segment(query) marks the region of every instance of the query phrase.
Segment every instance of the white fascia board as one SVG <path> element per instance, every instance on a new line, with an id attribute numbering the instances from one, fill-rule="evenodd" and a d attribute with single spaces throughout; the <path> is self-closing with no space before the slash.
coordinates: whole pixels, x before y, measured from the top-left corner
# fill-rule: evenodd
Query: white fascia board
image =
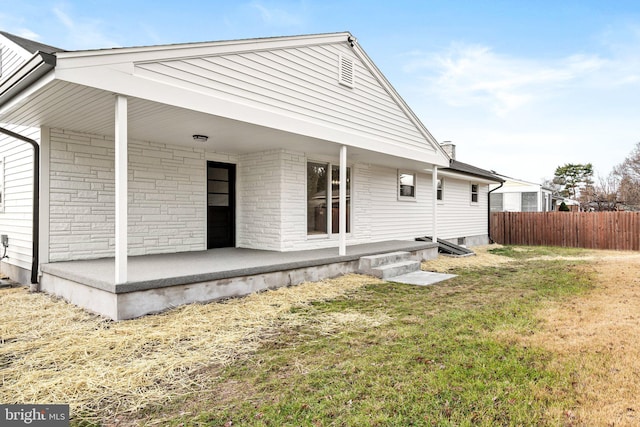
<path id="1" fill-rule="evenodd" d="M 455 179 L 472 182 L 474 183 L 491 184 L 500 185 L 495 181 L 484 178 L 478 177 L 474 175 L 469 175 L 461 173 L 454 172 L 448 171 L 441 169 L 438 170 L 438 175 L 444 177 L 449 177 Z"/>
<path id="2" fill-rule="evenodd" d="M 126 66 L 120 65 L 113 67 L 68 68 L 56 67 L 55 75 L 57 79 L 100 89 L 106 91 L 206 113 L 218 116 L 324 140 L 336 143 L 414 160 L 443 167 L 449 164 L 448 158 L 441 156 L 439 152 L 427 147 L 423 150 L 396 146 L 382 139 L 374 139 L 367 135 L 346 132 L 319 124 L 302 120 L 296 117 L 289 116 L 226 100 L 183 88 L 169 85 L 143 77 L 131 74 Z"/>
<path id="3" fill-rule="evenodd" d="M 128 62 L 135 64 L 148 62 L 163 61 L 233 54 L 247 52 L 256 52 L 266 50 L 284 49 L 297 47 L 346 42 L 348 37 L 352 37 L 349 32 L 300 36 L 296 36 L 235 40 L 227 41 L 161 45 L 155 46 L 60 52 L 56 54 L 59 68 L 86 67 Z"/>

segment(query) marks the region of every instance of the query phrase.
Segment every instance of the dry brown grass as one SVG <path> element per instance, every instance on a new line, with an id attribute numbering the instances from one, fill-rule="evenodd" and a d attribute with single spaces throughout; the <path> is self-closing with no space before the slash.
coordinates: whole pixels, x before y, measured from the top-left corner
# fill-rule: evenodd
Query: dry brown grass
<path id="1" fill-rule="evenodd" d="M 33 294 L 22 288 L 0 290 L 0 304 L 4 308 L 0 313 L 0 401 L 4 403 L 69 403 L 73 412 L 90 416 L 98 411 L 102 419 L 111 415 L 135 411 L 147 405 L 160 404 L 207 386 L 210 366 L 224 366 L 252 352 L 265 340 L 271 339 L 270 334 L 274 327 L 286 320 L 292 322 L 290 308 L 343 295 L 377 279 L 364 276 L 350 275 L 336 279 L 284 288 L 212 304 L 195 304 L 181 307 L 162 314 L 121 322 L 112 322 L 90 314 L 63 301 L 41 294 Z M 319 317 L 311 327 L 330 335 L 349 322 L 374 326 L 388 320 L 383 317 L 373 318 L 349 312 Z"/>
<path id="2" fill-rule="evenodd" d="M 573 385 L 578 395 L 578 406 L 572 415 L 578 423 L 587 425 L 618 426 L 636 426 L 640 424 L 640 254 L 599 254 L 603 255 L 587 268 L 594 268 L 598 277 L 596 290 L 582 297 L 550 306 L 540 310 L 539 317 L 545 320 L 545 330 L 523 339 L 533 344 L 548 349 L 560 356 L 559 363 L 574 366 L 575 376 Z"/>
<path id="3" fill-rule="evenodd" d="M 70 403 L 73 413 L 93 414 L 99 411 L 102 419 L 114 414 L 133 412 L 147 405 L 157 405 L 207 387 L 211 383 L 211 366 L 225 366 L 251 353 L 267 340 L 274 340 L 273 332 L 284 322 L 293 329 L 301 318 L 291 314 L 291 308 L 344 295 L 377 279 L 353 275 L 338 279 L 276 290 L 214 304 L 184 306 L 163 314 L 117 323 L 94 316 L 65 302 L 40 294 L 32 294 L 21 288 L 0 290 L 0 377 L 0 400 L 4 403 Z M 537 316 L 544 321 L 542 330 L 527 336 L 516 335 L 503 331 L 501 337 L 515 344 L 538 346 L 553 352 L 556 369 L 571 368 L 574 373 L 572 387 L 578 398 L 578 405 L 571 412 L 551 418 L 582 425 L 640 425 L 640 253 L 605 251 L 586 251 L 583 255 L 574 257 L 541 257 L 537 259 L 576 259 L 592 261 L 580 268 L 597 273 L 596 289 L 587 294 L 540 308 Z M 317 316 L 310 325 L 307 317 L 303 326 L 328 334 L 338 333 L 344 325 L 354 324 L 373 327 L 390 321 L 384 314 L 373 315 L 344 311 Z M 487 253 L 499 245 L 475 248 L 477 256 L 462 258 L 442 257 L 422 264 L 425 270 L 449 272 L 453 268 L 496 266 L 514 262 L 512 258 Z"/>
<path id="4" fill-rule="evenodd" d="M 557 369 L 572 369 L 572 388 L 577 396 L 577 407 L 563 414 L 553 414 L 552 419 L 565 419 L 569 425 L 602 426 L 640 426 L 640 318 L 640 253 L 616 251 L 586 251 L 581 256 L 546 256 L 530 258 L 540 260 L 573 260 L 590 261 L 585 265 L 578 266 L 587 274 L 596 273 L 595 289 L 587 294 L 540 308 L 536 316 L 544 322 L 542 330 L 531 335 L 517 335 L 512 331 L 499 331 L 501 338 L 515 344 L 541 347 L 555 354 L 553 362 Z M 464 264 L 464 257 L 456 262 Z M 489 258 L 488 265 L 493 265 Z M 562 393 L 561 389 L 554 392 Z"/>
<path id="5" fill-rule="evenodd" d="M 591 426 L 640 426 L 640 253 L 634 252 L 594 250 L 575 256 L 542 256 L 529 259 L 542 260 L 577 260 L 590 262 L 580 268 L 597 275 L 596 289 L 588 294 L 541 308 L 536 316 L 545 322 L 542 331 L 529 336 L 516 335 L 501 331 L 502 338 L 514 343 L 543 347 L 558 356 L 554 359 L 557 369 L 573 368 L 573 388 L 578 397 L 578 404 L 575 409 L 564 414 L 555 414 L 554 419 L 566 419 L 568 424 Z M 454 268 L 470 268 L 486 266 L 496 266 L 514 261 L 513 259 L 488 253 L 489 249 L 500 247 L 499 244 L 473 248 L 478 256 L 457 258 L 441 256 L 437 259 L 423 263 L 423 269 L 446 272 Z"/>

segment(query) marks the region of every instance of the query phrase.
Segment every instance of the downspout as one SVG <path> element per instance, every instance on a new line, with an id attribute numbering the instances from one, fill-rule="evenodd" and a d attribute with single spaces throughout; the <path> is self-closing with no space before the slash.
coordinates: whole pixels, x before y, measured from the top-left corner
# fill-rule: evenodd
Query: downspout
<path id="1" fill-rule="evenodd" d="M 4 134 L 24 142 L 29 143 L 32 147 L 34 152 L 33 173 L 32 227 L 33 232 L 32 237 L 32 255 L 31 278 L 31 291 L 39 291 L 38 279 L 39 259 L 39 198 L 40 192 L 39 188 L 40 168 L 40 148 L 38 143 L 34 140 L 4 128 L 0 127 L 0 133 Z"/>
<path id="2" fill-rule="evenodd" d="M 495 243 L 491 236 L 491 206 L 490 197 L 492 192 L 497 190 L 501 188 L 504 184 L 504 180 L 503 182 L 501 182 L 499 186 L 488 192 L 488 234 L 489 242 L 491 243 Z"/>

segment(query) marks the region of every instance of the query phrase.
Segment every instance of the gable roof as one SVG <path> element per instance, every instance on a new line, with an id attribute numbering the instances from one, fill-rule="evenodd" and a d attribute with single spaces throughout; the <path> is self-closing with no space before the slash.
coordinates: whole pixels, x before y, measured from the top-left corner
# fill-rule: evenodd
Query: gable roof
<path id="1" fill-rule="evenodd" d="M 497 182 L 504 182 L 505 180 L 490 171 L 479 168 L 475 166 L 452 159 L 448 168 L 443 168 L 442 171 L 453 171 L 480 178 L 491 180 Z"/>
<path id="2" fill-rule="evenodd" d="M 391 162 L 420 170 L 434 164 L 440 167 L 448 166 L 449 160 L 445 152 L 368 56 L 349 32 L 334 33 L 93 50 L 42 52 L 33 55 L 34 66 L 24 67 L 13 75 L 11 84 L 0 86 L 0 111 L 5 119 L 26 126 L 48 126 L 104 135 L 113 134 L 113 93 L 130 98 L 129 137 L 135 139 L 190 145 L 194 133 L 218 135 L 217 150 L 249 149 L 258 139 L 245 137 L 248 132 L 261 132 L 262 147 L 289 145 L 302 148 L 302 139 L 310 150 L 325 150 L 327 155 L 335 151 L 335 143 L 352 147 L 352 154 L 366 154 L 371 162 Z M 338 78 L 344 59 L 355 69 L 358 85 L 355 90 L 341 84 Z M 35 57 L 49 55 L 51 60 L 35 64 Z M 243 129 L 243 147 L 233 143 Z M 46 98 L 60 100 L 55 105 L 43 102 Z M 330 142 L 321 148 L 316 141 Z M 91 114 L 76 114 L 90 108 Z"/>
<path id="3" fill-rule="evenodd" d="M 34 54 L 39 51 L 44 53 L 53 54 L 57 52 L 63 52 L 63 49 L 58 48 L 38 42 L 31 40 L 2 31 L 0 31 L 0 34 L 10 40 L 17 45 L 24 49 L 29 53 Z"/>

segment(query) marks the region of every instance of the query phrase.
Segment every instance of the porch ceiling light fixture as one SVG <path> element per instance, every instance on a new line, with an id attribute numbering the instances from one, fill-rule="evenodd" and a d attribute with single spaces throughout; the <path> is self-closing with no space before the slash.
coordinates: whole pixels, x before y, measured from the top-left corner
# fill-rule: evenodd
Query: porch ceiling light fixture
<path id="1" fill-rule="evenodd" d="M 195 134 L 193 135 L 192 136 L 195 141 L 203 142 L 205 142 L 208 140 L 208 136 L 204 135 Z"/>

